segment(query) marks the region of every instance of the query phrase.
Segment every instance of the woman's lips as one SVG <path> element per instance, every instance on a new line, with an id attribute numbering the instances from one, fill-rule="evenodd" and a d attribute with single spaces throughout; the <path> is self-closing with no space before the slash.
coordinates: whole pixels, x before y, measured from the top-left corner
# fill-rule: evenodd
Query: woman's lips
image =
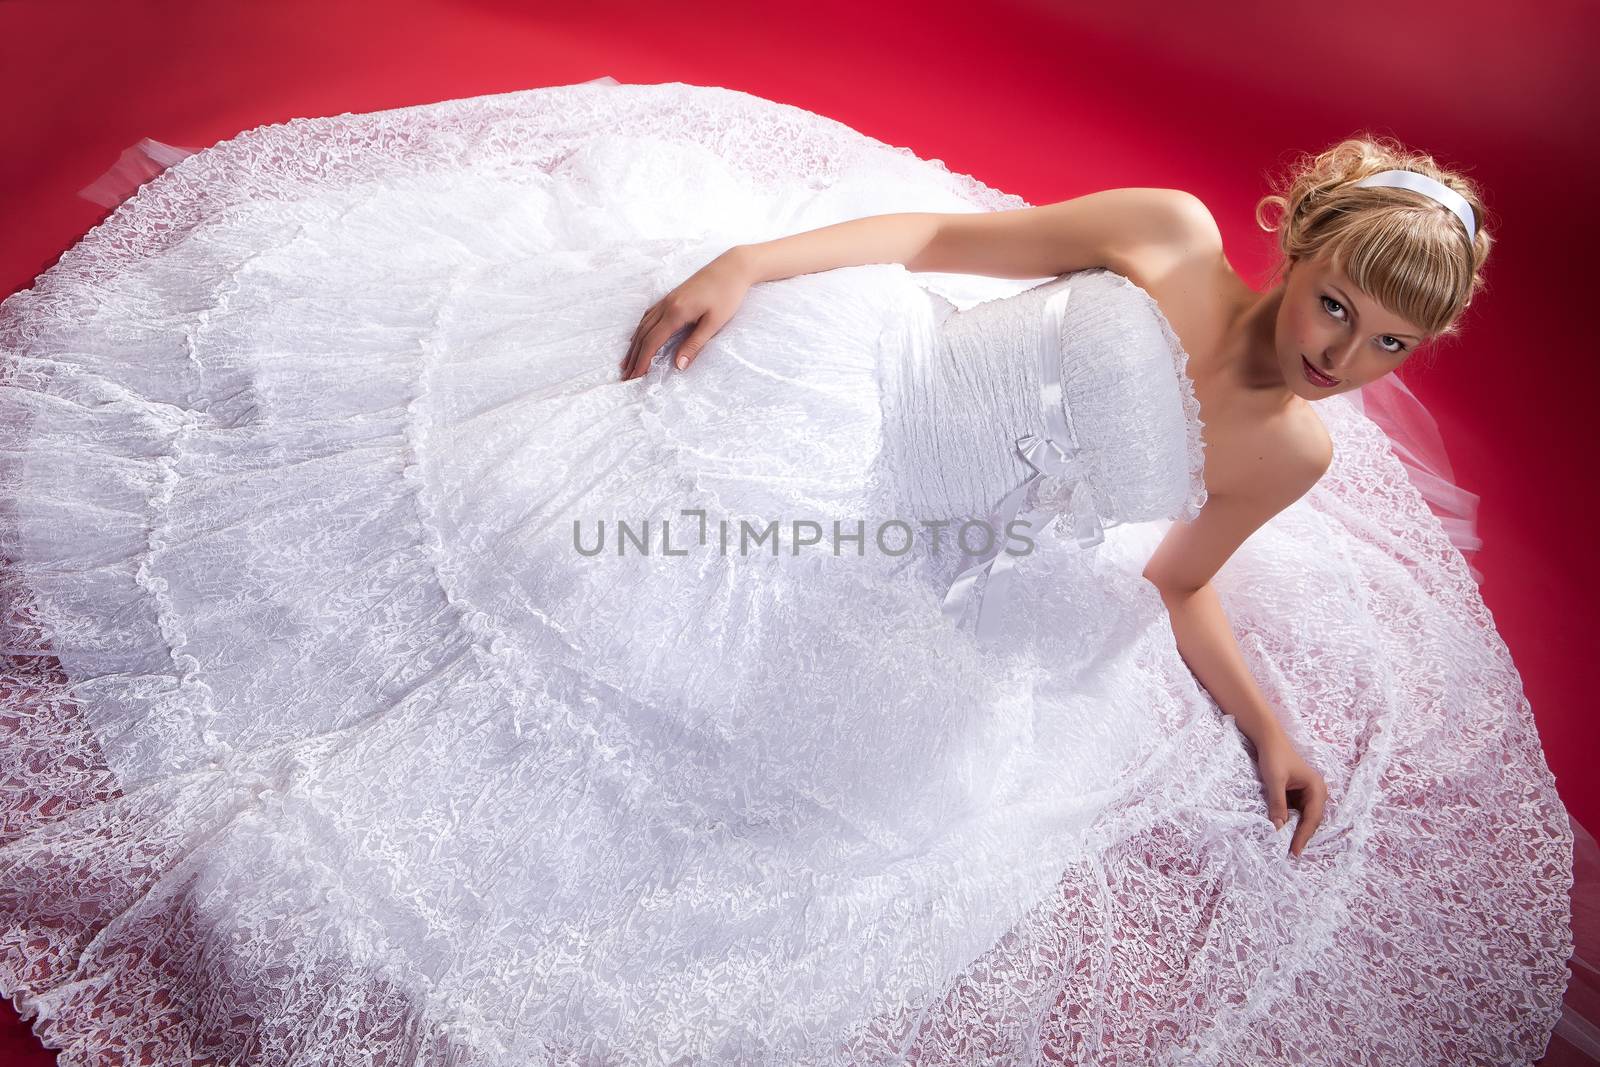
<path id="1" fill-rule="evenodd" d="M 1328 388 L 1339 384 L 1339 380 L 1322 374 L 1302 355 L 1302 362 L 1305 374 L 1308 380 L 1321 387 Z"/>

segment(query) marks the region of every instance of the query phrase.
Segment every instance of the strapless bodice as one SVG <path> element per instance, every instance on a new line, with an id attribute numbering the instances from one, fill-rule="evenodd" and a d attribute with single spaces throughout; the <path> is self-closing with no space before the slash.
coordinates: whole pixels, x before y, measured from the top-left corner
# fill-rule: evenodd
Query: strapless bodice
<path id="1" fill-rule="evenodd" d="M 1041 357 L 1059 361 L 1059 401 L 1072 440 L 1059 442 L 1083 453 L 1085 486 L 1102 525 L 1193 517 L 1204 503 L 1202 422 L 1183 348 L 1153 297 L 1121 275 L 1102 268 L 1065 274 L 1028 290 L 961 310 L 930 292 L 933 315 L 926 321 L 937 337 L 906 349 L 922 356 L 885 367 L 884 414 L 887 501 L 896 514 L 909 520 L 987 518 L 1005 496 L 1035 472 L 1018 450 L 1019 437 L 1048 434 Z M 1061 489 L 1046 478 L 1032 494 L 1036 503 Z M 1057 299 L 1056 314 L 1047 316 L 1047 302 Z"/>

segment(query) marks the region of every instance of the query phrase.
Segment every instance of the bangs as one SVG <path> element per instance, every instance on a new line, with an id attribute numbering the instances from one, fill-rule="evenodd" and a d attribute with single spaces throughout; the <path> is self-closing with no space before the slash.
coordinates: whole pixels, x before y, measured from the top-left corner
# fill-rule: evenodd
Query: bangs
<path id="1" fill-rule="evenodd" d="M 1430 339 L 1443 334 L 1462 311 L 1471 282 L 1459 245 L 1463 236 L 1437 226 L 1437 220 L 1410 208 L 1394 210 L 1369 210 L 1343 216 L 1351 222 L 1329 236 L 1326 247 L 1332 264 L 1392 313 L 1416 325 Z"/>

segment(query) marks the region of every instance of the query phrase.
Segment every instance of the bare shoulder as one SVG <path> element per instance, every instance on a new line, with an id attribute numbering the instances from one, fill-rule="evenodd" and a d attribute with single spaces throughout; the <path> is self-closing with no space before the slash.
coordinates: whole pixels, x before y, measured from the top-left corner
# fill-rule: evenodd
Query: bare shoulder
<path id="1" fill-rule="evenodd" d="M 1331 439 L 1310 405 L 1285 417 L 1232 433 L 1218 443 L 1208 443 L 1206 455 L 1207 502 L 1193 521 L 1174 523 L 1145 568 L 1144 575 L 1163 590 L 1195 590 L 1206 584 L 1249 537 L 1310 490 L 1329 468 L 1333 453 Z"/>
<path id="2" fill-rule="evenodd" d="M 1334 453 L 1331 437 L 1310 403 L 1303 402 L 1271 419 L 1231 426 L 1207 442 L 1206 477 L 1208 492 L 1239 496 L 1262 496 L 1269 499 L 1296 499 L 1314 485 L 1330 467 Z"/>
<path id="3" fill-rule="evenodd" d="M 1164 220 L 1155 230 L 1160 236 L 1131 250 L 1114 269 L 1145 290 L 1153 298 L 1190 357 L 1189 373 L 1202 395 L 1208 429 L 1223 415 L 1209 381 L 1217 376 L 1219 349 L 1231 324 L 1256 296 L 1227 260 L 1221 231 L 1208 207 L 1195 195 L 1176 189 L 1164 191 L 1158 213 Z"/>
<path id="4" fill-rule="evenodd" d="M 1154 203 L 1166 214 L 1174 240 L 1188 247 L 1190 252 L 1220 250 L 1223 244 L 1220 228 L 1205 202 L 1193 193 L 1178 189 L 1160 189 L 1151 191 L 1160 194 Z"/>
<path id="5" fill-rule="evenodd" d="M 1147 289 L 1174 263 L 1208 261 L 1221 254 L 1223 246 L 1221 231 L 1207 205 L 1196 195 L 1177 188 L 1141 188 L 1122 191 L 1137 198 L 1135 203 L 1144 220 L 1136 232 L 1138 239 L 1122 246 L 1120 259 L 1111 267 Z"/>

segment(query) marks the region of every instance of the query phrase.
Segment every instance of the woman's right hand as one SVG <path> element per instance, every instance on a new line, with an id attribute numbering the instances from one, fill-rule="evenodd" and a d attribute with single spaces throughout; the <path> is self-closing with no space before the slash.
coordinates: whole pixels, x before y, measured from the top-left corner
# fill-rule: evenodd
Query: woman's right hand
<path id="1" fill-rule="evenodd" d="M 647 373 L 654 355 L 671 336 L 687 324 L 696 323 L 696 327 L 677 348 L 677 366 L 686 370 L 709 339 L 728 322 L 741 304 L 753 282 L 736 249 L 730 249 L 699 270 L 646 311 L 634 333 L 628 352 L 621 366 L 623 382 Z"/>

